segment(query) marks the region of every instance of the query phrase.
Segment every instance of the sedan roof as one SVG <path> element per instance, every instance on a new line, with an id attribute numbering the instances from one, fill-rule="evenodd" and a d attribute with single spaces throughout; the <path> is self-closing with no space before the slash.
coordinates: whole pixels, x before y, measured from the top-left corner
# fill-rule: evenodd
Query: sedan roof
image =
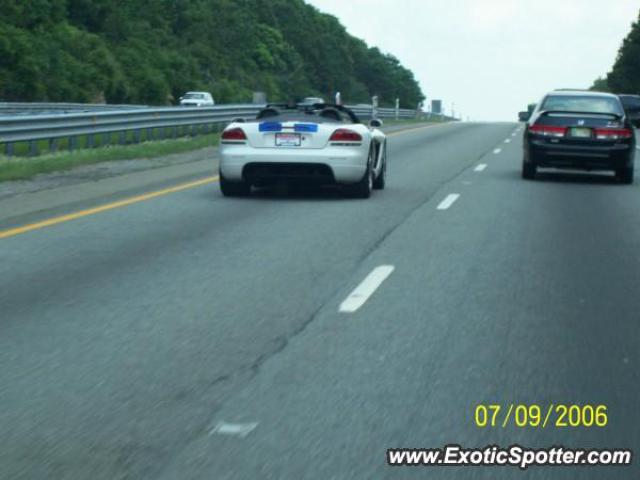
<path id="1" fill-rule="evenodd" d="M 602 92 L 586 90 L 560 89 L 559 90 L 555 90 L 549 93 L 548 96 L 566 96 L 595 97 L 618 98 L 618 96 L 607 92 Z"/>

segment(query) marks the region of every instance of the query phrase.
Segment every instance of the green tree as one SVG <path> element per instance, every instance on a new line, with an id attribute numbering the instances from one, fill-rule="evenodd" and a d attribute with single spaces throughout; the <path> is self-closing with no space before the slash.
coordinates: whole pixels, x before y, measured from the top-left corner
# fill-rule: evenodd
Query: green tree
<path id="1" fill-rule="evenodd" d="M 605 79 L 601 78 L 597 79 L 591 88 L 594 90 L 611 91 L 615 93 L 640 93 L 640 19 L 632 23 L 631 30 L 627 36 L 623 41 L 612 69 L 608 74 Z"/>
<path id="2" fill-rule="evenodd" d="M 265 91 L 272 101 L 295 99 L 318 94 L 330 100 L 340 90 L 344 101 L 354 103 L 367 102 L 374 93 L 379 96 L 383 105 L 391 105 L 398 96 L 404 105 L 413 108 L 424 97 L 412 73 L 395 58 L 351 36 L 335 17 L 323 13 L 301 0 L 115 0 L 0 0 L 0 10 L 8 21 L 0 22 L 0 97 L 4 100 L 105 101 L 117 103 L 171 104 L 186 90 L 210 90 L 218 102 L 250 101 L 253 90 Z"/>

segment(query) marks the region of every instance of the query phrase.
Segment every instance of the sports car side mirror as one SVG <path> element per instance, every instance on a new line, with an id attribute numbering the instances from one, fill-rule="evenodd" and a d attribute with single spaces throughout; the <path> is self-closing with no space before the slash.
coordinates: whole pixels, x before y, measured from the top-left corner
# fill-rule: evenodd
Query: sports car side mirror
<path id="1" fill-rule="evenodd" d="M 244 118 L 240 117 L 238 117 L 233 119 L 232 118 L 232 123 L 244 123 L 246 122 Z"/>
<path id="2" fill-rule="evenodd" d="M 522 111 L 518 113 L 518 118 L 520 122 L 527 122 L 530 118 L 531 114 L 527 111 Z"/>
<path id="3" fill-rule="evenodd" d="M 374 128 L 378 128 L 382 127 L 383 123 L 382 120 L 378 119 L 371 119 L 369 123 L 370 127 Z"/>

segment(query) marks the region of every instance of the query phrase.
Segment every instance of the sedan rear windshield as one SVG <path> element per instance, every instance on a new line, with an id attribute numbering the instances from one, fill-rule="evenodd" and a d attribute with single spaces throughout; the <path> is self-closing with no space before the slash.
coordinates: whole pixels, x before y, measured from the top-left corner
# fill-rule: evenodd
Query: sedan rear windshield
<path id="1" fill-rule="evenodd" d="M 619 101 L 614 98 L 608 97 L 565 95 L 551 95 L 546 98 L 541 108 L 544 111 L 563 111 L 581 113 L 587 112 L 592 113 L 607 113 L 619 115 L 623 114 Z"/>

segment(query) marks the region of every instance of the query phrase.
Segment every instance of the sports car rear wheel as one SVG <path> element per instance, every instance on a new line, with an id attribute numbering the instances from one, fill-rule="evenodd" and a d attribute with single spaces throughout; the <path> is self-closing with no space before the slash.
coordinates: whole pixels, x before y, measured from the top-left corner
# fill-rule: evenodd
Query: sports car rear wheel
<path id="1" fill-rule="evenodd" d="M 386 143 L 385 143 L 383 147 L 383 153 L 382 164 L 379 175 L 375 179 L 373 182 L 373 188 L 380 190 L 384 189 L 386 184 L 387 166 Z"/>
<path id="2" fill-rule="evenodd" d="M 225 179 L 225 177 L 220 173 L 219 180 L 220 188 L 223 196 L 231 197 L 246 196 L 250 194 L 251 188 L 250 184 L 244 181 L 236 182 L 231 182 Z"/>
<path id="3" fill-rule="evenodd" d="M 354 184 L 346 187 L 347 192 L 352 196 L 356 198 L 369 198 L 371 194 L 373 187 L 374 180 L 373 175 L 374 175 L 372 165 L 373 153 L 374 149 L 370 150 L 366 171 L 361 180 Z"/>

